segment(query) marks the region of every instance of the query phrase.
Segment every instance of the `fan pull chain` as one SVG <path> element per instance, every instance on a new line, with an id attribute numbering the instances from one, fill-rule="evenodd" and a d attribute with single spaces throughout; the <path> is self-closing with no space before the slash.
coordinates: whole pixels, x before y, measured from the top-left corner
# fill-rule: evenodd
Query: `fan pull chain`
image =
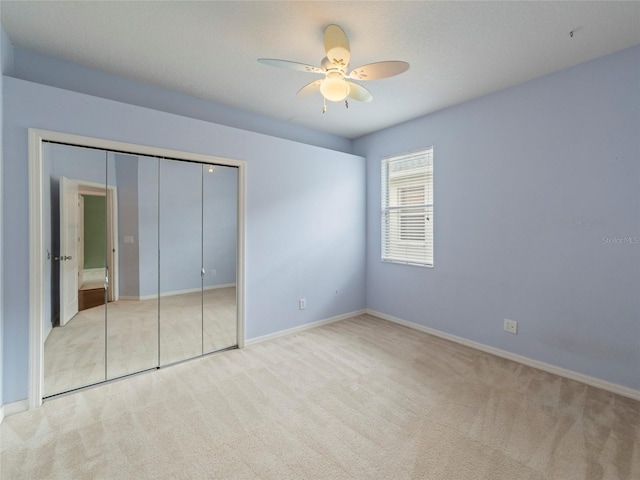
<path id="1" fill-rule="evenodd" d="M 345 108 L 348 109 L 349 107 L 348 102 L 349 86 L 346 80 L 343 78 L 345 89 Z"/>
<path id="2" fill-rule="evenodd" d="M 323 114 L 326 113 L 327 109 L 326 104 L 326 99 L 323 95 L 323 107 L 322 112 Z"/>

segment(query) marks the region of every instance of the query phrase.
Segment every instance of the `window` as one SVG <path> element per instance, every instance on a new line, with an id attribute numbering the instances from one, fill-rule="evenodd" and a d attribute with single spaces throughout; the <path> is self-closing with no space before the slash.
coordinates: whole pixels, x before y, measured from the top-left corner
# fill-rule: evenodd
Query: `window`
<path id="1" fill-rule="evenodd" d="M 407 241 L 425 241 L 425 216 L 421 214 L 410 211 L 401 211 L 399 220 L 400 222 L 400 240 Z M 398 199 L 397 206 L 423 205 L 425 202 L 425 189 L 422 185 L 418 187 L 398 187 Z"/>
<path id="2" fill-rule="evenodd" d="M 433 147 L 425 150 L 403 155 L 385 158 L 382 163 L 382 261 L 410 264 L 424 266 L 433 266 Z"/>

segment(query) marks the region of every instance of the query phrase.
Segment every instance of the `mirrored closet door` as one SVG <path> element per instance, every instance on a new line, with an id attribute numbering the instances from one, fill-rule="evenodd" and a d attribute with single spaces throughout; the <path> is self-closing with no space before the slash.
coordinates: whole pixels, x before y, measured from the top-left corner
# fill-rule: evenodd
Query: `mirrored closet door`
<path id="1" fill-rule="evenodd" d="M 158 331 L 159 327 L 158 304 L 158 237 L 157 233 L 158 217 L 158 159 L 115 153 L 109 153 L 108 181 L 117 186 L 117 203 L 114 214 L 118 227 L 116 276 L 108 285 L 107 289 L 118 293 L 115 301 L 107 303 L 106 332 L 107 380 L 154 368 L 158 366 Z M 116 175 L 113 179 L 109 175 Z"/>
<path id="2" fill-rule="evenodd" d="M 236 288 L 238 212 L 238 167 L 190 162 L 44 142 L 43 147 L 43 204 L 44 242 L 47 247 L 43 328 L 44 398 L 98 383 L 174 363 L 238 345 L 238 316 Z"/>
<path id="3" fill-rule="evenodd" d="M 159 232 L 160 248 L 160 313 L 161 317 L 160 332 L 160 364 L 165 365 L 202 355 L 202 285 L 203 281 L 202 262 L 202 165 L 163 159 L 160 162 L 160 228 Z"/>
<path id="4" fill-rule="evenodd" d="M 115 234 L 112 229 L 114 223 L 107 218 L 107 191 L 112 202 L 112 190 L 107 188 L 107 152 L 98 150 L 47 143 L 43 145 L 44 238 L 47 249 L 45 268 L 45 295 L 43 332 L 46 339 L 44 349 L 44 395 L 48 396 L 106 380 L 106 303 L 109 299 L 105 285 L 108 270 L 107 237 Z"/>
<path id="5" fill-rule="evenodd" d="M 203 169 L 203 264 L 205 272 L 203 286 L 203 353 L 209 353 L 237 345 L 237 310 L 236 273 L 238 214 L 238 169 L 233 167 L 205 165 Z"/>

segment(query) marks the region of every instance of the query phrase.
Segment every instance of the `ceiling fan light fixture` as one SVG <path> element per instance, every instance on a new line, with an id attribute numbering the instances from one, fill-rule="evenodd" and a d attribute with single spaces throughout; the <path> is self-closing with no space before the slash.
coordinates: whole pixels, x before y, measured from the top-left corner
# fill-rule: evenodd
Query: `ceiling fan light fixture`
<path id="1" fill-rule="evenodd" d="M 320 86 L 320 91 L 324 98 L 330 101 L 338 102 L 344 100 L 349 95 L 350 87 L 340 72 L 329 72 L 326 77 L 322 82 Z"/>
<path id="2" fill-rule="evenodd" d="M 320 92 L 323 98 L 323 114 L 327 110 L 326 101 L 338 102 L 345 101 L 345 108 L 349 107 L 347 98 L 363 102 L 370 102 L 373 98 L 371 92 L 358 83 L 351 80 L 364 81 L 377 80 L 397 75 L 406 71 L 410 67 L 407 62 L 394 60 L 379 62 L 363 65 L 352 70 L 348 70 L 351 58 L 349 41 L 344 31 L 337 25 L 331 24 L 326 27 L 324 34 L 324 44 L 326 55 L 322 60 L 320 67 L 284 60 L 265 58 L 259 58 L 258 61 L 266 65 L 293 70 L 321 74 L 325 77 L 311 82 L 299 89 L 296 95 L 301 98 Z"/>

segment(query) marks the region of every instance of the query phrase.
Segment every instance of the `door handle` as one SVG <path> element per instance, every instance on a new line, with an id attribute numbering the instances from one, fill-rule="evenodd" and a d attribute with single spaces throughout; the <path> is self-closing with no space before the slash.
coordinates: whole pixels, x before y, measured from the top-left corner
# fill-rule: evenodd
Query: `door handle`
<path id="1" fill-rule="evenodd" d="M 72 256 L 61 256 L 59 257 L 54 257 L 54 259 L 55 261 L 59 261 L 72 260 Z"/>

